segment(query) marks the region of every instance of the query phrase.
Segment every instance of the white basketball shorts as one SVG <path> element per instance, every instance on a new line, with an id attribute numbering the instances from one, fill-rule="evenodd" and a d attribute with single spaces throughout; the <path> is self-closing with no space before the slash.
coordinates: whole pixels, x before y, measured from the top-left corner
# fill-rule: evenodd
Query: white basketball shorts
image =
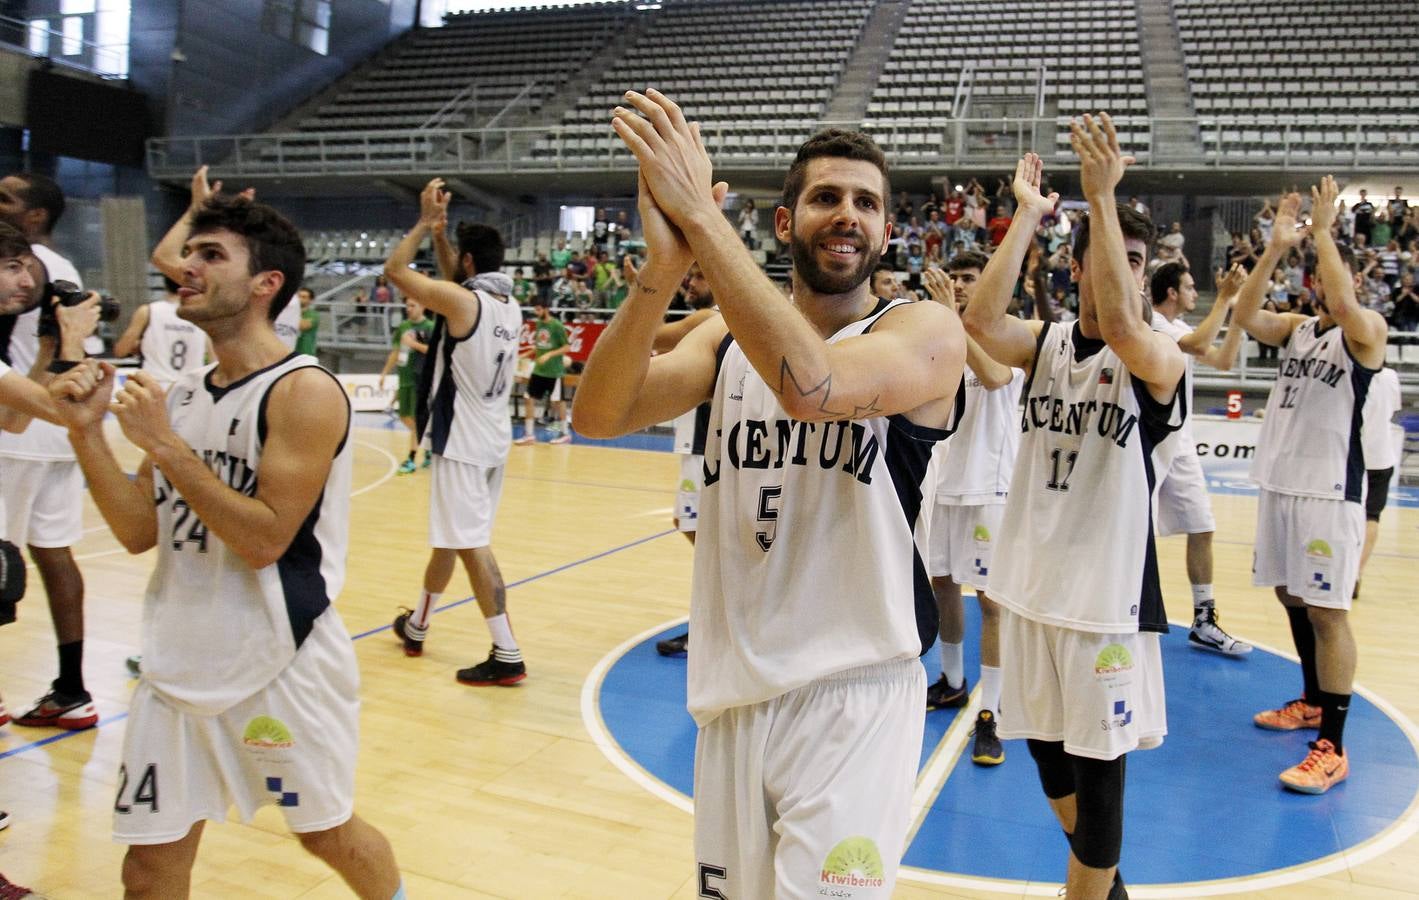
<path id="1" fill-rule="evenodd" d="M 269 804 L 279 806 L 292 832 L 318 832 L 341 825 L 352 816 L 359 719 L 359 673 L 351 642 L 337 614 L 331 609 L 322 614 L 290 666 L 260 692 L 215 716 L 196 715 L 175 707 L 143 680 L 133 694 L 124 740 L 114 811 L 113 838 L 123 844 L 162 844 L 179 840 L 200 820 L 225 821 L 228 808 L 234 805 L 242 821 L 249 822 L 259 807 Z"/>
<path id="2" fill-rule="evenodd" d="M 1198 534 L 1216 531 L 1216 527 L 1205 476 L 1198 456 L 1195 451 L 1176 456 L 1159 486 L 1158 503 L 1158 535 L 1164 537 L 1177 534 Z"/>
<path id="3" fill-rule="evenodd" d="M 438 549 L 467 549 L 490 546 L 493 521 L 500 498 L 504 467 L 484 467 L 448 459 L 436 454 L 432 463 L 430 505 L 430 547 Z"/>
<path id="4" fill-rule="evenodd" d="M 697 527 L 700 490 L 702 486 L 704 456 L 697 454 L 683 454 L 681 458 L 681 469 L 676 498 L 675 519 L 679 532 L 695 532 Z"/>
<path id="5" fill-rule="evenodd" d="M 78 543 L 83 534 L 82 501 L 84 481 L 77 462 L 5 458 L 0 464 L 0 482 L 2 486 L 8 539 L 19 546 L 27 545 L 44 548 L 72 547 Z"/>
<path id="6" fill-rule="evenodd" d="M 923 667 L 913 658 L 843 671 L 758 704 L 729 709 L 700 730 L 695 765 L 695 846 L 699 895 L 739 898 L 798 898 L 841 897 L 856 900 L 886 900 L 891 897 L 910 819 L 910 806 L 924 726 L 925 678 Z"/>
<path id="7" fill-rule="evenodd" d="M 1068 754 L 1107 761 L 1137 749 L 1150 749 L 1161 744 L 1167 730 L 1164 685 L 1158 634 L 1154 633 L 1108 634 L 1081 631 L 1035 622 L 1003 607 L 1000 629 L 1002 684 L 998 734 L 1003 738 L 1028 738 L 1063 743 Z"/>
<path id="8" fill-rule="evenodd" d="M 1302 497 L 1260 489 L 1253 568 L 1253 583 L 1257 586 L 1284 586 L 1288 592 L 1312 606 L 1348 610 L 1358 573 L 1365 528 L 1365 516 L 1362 504 L 1333 499 Z"/>
<path id="9" fill-rule="evenodd" d="M 1004 503 L 964 506 L 938 503 L 933 507 L 927 565 L 930 577 L 948 577 L 958 585 L 969 585 L 982 592 L 987 587 L 994 540 L 999 532 L 1004 512 Z"/>

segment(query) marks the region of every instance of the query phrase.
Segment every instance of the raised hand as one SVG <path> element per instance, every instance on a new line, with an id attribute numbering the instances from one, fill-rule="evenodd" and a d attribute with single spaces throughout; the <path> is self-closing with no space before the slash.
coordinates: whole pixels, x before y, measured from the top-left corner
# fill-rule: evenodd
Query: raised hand
<path id="1" fill-rule="evenodd" d="M 109 409 L 109 403 L 115 379 L 113 365 L 89 359 L 51 380 L 48 390 L 55 403 L 61 421 L 71 430 L 81 430 L 100 426 Z"/>
<path id="2" fill-rule="evenodd" d="M 452 195 L 443 189 L 444 181 L 439 178 L 433 178 L 426 185 L 420 195 L 420 223 L 432 229 L 446 227 L 447 217 L 447 209 Z"/>
<path id="3" fill-rule="evenodd" d="M 1284 251 L 1298 245 L 1310 231 L 1310 227 L 1299 224 L 1299 215 L 1301 207 L 1301 195 L 1296 192 L 1291 192 L 1282 197 L 1278 203 L 1271 233 L 1270 245 Z M 1332 199 L 1331 206 L 1333 220 L 1334 203 Z"/>
<path id="4" fill-rule="evenodd" d="M 153 452 L 172 432 L 167 413 L 165 394 L 158 382 L 147 373 L 139 371 L 130 376 L 122 389 L 114 398 L 112 409 L 125 436 L 134 444 L 146 452 Z"/>
<path id="5" fill-rule="evenodd" d="M 1337 202 L 1339 194 L 1339 190 L 1333 176 L 1328 175 L 1323 177 L 1319 186 L 1313 186 L 1311 190 L 1312 204 L 1312 233 L 1329 232 L 1338 214 Z"/>
<path id="6" fill-rule="evenodd" d="M 1080 160 L 1081 187 L 1086 199 L 1113 194 L 1127 167 L 1136 161 L 1133 156 L 1122 153 L 1111 117 L 1106 113 L 1101 113 L 1097 120 L 1086 114 L 1082 119 L 1070 122 L 1071 144 Z"/>
<path id="7" fill-rule="evenodd" d="M 195 172 L 191 182 L 190 207 L 194 211 L 206 204 L 211 197 L 220 192 L 222 184 L 220 180 L 209 184 L 208 177 L 209 166 L 203 165 Z"/>
<path id="8" fill-rule="evenodd" d="M 1035 212 L 1042 217 L 1052 212 L 1058 201 L 1058 193 L 1051 193 L 1046 197 L 1041 191 L 1043 164 L 1041 158 L 1033 152 L 1027 152 L 1017 165 L 1012 185 L 1014 195 L 1018 206 L 1017 214 L 1025 212 Z"/>
<path id="9" fill-rule="evenodd" d="M 1241 264 L 1235 264 L 1224 273 L 1220 273 L 1217 279 L 1218 295 L 1218 302 L 1234 297 L 1239 293 L 1249 274 Z"/>
<path id="10" fill-rule="evenodd" d="M 933 266 L 925 269 L 923 276 L 923 282 L 931 299 L 953 310 L 958 309 L 958 298 L 954 282 L 948 274 L 940 268 Z"/>
<path id="11" fill-rule="evenodd" d="M 644 94 L 628 90 L 624 97 L 630 108 L 618 106 L 614 111 L 613 128 L 637 159 L 643 181 L 642 194 L 648 186 L 654 205 L 671 224 L 685 224 L 691 216 L 712 211 L 716 214 L 728 188 L 726 183 L 712 182 L 712 165 L 700 135 L 698 123 L 687 123 L 678 105 L 660 92 L 650 89 Z"/>

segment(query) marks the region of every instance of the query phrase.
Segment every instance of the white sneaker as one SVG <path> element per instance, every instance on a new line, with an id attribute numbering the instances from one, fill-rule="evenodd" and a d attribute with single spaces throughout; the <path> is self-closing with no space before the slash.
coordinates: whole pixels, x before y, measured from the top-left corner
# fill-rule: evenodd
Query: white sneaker
<path id="1" fill-rule="evenodd" d="M 1229 656 L 1240 656 L 1248 654 L 1253 650 L 1252 645 L 1234 638 L 1221 629 L 1217 621 L 1215 609 L 1208 607 L 1199 611 L 1190 631 L 1189 644 L 1196 649 L 1207 650 Z"/>

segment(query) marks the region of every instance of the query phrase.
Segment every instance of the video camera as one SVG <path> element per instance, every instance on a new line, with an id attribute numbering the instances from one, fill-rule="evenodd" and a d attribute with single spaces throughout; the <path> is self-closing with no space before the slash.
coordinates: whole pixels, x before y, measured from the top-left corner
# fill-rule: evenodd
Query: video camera
<path id="1" fill-rule="evenodd" d="M 89 294 L 73 283 L 65 280 L 57 280 L 46 286 L 43 296 L 47 298 L 57 298 L 59 305 L 74 306 L 83 302 Z M 59 327 L 54 305 L 48 302 L 41 302 L 38 332 L 39 336 L 60 337 Z M 105 294 L 99 294 L 99 321 L 104 322 L 112 322 L 117 320 L 121 312 L 121 305 L 112 297 Z"/>

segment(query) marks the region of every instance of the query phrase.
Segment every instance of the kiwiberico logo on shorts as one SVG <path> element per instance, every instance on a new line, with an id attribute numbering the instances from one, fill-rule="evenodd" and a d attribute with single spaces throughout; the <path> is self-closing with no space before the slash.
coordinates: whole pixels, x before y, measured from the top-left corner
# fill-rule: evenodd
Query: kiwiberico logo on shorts
<path id="1" fill-rule="evenodd" d="M 244 730 L 242 741 L 246 746 L 267 749 L 285 749 L 294 746 L 293 737 L 285 724 L 276 718 L 263 715 L 250 720 Z"/>
<path id="2" fill-rule="evenodd" d="M 879 850 L 872 839 L 861 836 L 854 836 L 839 842 L 827 855 L 820 869 L 820 896 L 852 898 L 856 889 L 880 889 L 886 885 L 885 872 Z"/>

